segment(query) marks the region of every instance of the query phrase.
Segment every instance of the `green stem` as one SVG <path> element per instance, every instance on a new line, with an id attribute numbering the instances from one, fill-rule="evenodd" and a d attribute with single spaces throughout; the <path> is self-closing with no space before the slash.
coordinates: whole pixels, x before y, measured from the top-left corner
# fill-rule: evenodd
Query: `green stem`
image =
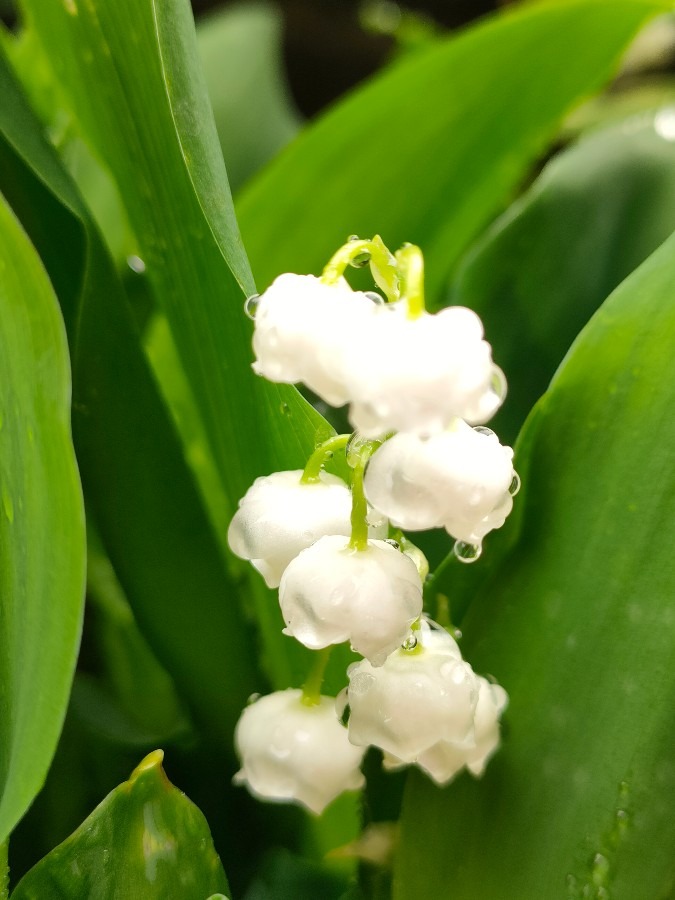
<path id="1" fill-rule="evenodd" d="M 456 559 L 453 550 L 450 550 L 432 574 L 428 576 L 425 582 L 423 592 L 424 592 L 425 606 L 434 598 L 438 592 L 438 580 L 445 571 Z"/>
<path id="2" fill-rule="evenodd" d="M 335 435 L 319 445 L 312 454 L 308 460 L 300 480 L 301 484 L 315 484 L 320 482 L 320 473 L 324 465 L 334 452 L 341 449 L 346 446 L 351 436 L 350 434 L 342 434 L 340 435 Z"/>
<path id="3" fill-rule="evenodd" d="M 347 266 L 360 257 L 369 262 L 375 282 L 384 292 L 390 302 L 399 299 L 399 279 L 396 259 L 387 248 L 380 236 L 376 235 L 371 239 L 361 239 L 351 240 L 339 248 L 324 268 L 320 279 L 323 283 L 331 285 L 336 283 L 343 276 Z"/>
<path id="4" fill-rule="evenodd" d="M 422 251 L 419 247 L 407 243 L 396 252 L 396 258 L 401 276 L 402 286 L 402 298 L 406 301 L 408 312 L 408 318 L 413 319 L 420 317 L 425 311 L 424 288 L 424 263 Z"/>
<path id="5" fill-rule="evenodd" d="M 363 484 L 365 465 L 368 457 L 362 455 L 353 470 L 352 493 L 351 528 L 350 548 L 361 551 L 367 549 L 368 545 L 367 501 L 365 496 Z"/>
<path id="6" fill-rule="evenodd" d="M 9 894 L 9 869 L 8 858 L 9 838 L 0 844 L 0 900 L 8 900 Z"/>
<path id="7" fill-rule="evenodd" d="M 308 706 L 314 706 L 319 704 L 321 695 L 321 688 L 325 672 L 330 656 L 332 649 L 332 645 L 317 652 L 317 655 L 313 666 L 302 688 L 302 702 Z"/>

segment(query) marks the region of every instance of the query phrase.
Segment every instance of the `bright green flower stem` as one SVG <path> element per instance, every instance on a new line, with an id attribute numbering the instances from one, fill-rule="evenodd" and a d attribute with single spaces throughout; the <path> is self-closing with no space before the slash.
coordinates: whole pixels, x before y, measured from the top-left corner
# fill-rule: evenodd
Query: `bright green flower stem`
<path id="1" fill-rule="evenodd" d="M 361 455 L 357 464 L 353 470 L 352 493 L 351 528 L 350 548 L 361 551 L 367 549 L 368 545 L 367 501 L 365 496 L 363 483 L 365 466 L 368 458 Z"/>
<path id="2" fill-rule="evenodd" d="M 375 235 L 372 239 L 350 240 L 336 252 L 325 267 L 321 276 L 321 281 L 326 284 L 334 284 L 342 277 L 347 266 L 361 259 L 369 263 L 373 277 L 377 285 L 385 294 L 389 303 L 399 299 L 399 275 L 396 258 L 390 252 L 379 235 Z"/>
<path id="3" fill-rule="evenodd" d="M 408 311 L 408 318 L 413 319 L 420 317 L 425 311 L 424 288 L 424 261 L 422 252 L 420 248 L 411 244 L 405 244 L 395 253 L 402 282 L 401 291 L 402 299 L 406 302 Z"/>
<path id="4" fill-rule="evenodd" d="M 314 664 L 302 688 L 302 702 L 308 706 L 314 706 L 319 704 L 321 695 L 321 688 L 325 672 L 330 656 L 332 649 L 331 645 L 317 652 Z"/>
<path id="5" fill-rule="evenodd" d="M 350 439 L 351 434 L 342 434 L 333 436 L 318 446 L 312 454 L 307 462 L 301 478 L 301 484 L 315 484 L 320 482 L 320 472 L 325 464 L 335 451 L 339 450 L 345 447 Z"/>

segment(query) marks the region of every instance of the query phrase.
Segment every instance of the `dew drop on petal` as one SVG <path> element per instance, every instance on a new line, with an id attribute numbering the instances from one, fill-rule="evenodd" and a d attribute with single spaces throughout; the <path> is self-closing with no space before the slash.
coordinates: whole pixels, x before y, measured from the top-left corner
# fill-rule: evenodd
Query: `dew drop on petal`
<path id="1" fill-rule="evenodd" d="M 146 269 L 146 265 L 143 259 L 136 255 L 133 254 L 128 256 L 126 261 L 128 266 L 133 272 L 137 274 L 141 274 L 145 273 Z"/>
<path id="2" fill-rule="evenodd" d="M 245 300 L 244 307 L 245 314 L 253 321 L 255 318 L 260 299 L 260 295 L 256 293 L 250 296 Z"/>
<path id="3" fill-rule="evenodd" d="M 417 638 L 414 633 L 411 632 L 406 638 L 403 642 L 401 646 L 403 650 L 408 651 L 414 650 L 417 646 L 418 642 Z"/>
<path id="4" fill-rule="evenodd" d="M 365 291 L 364 295 L 372 302 L 377 305 L 384 305 L 386 301 L 383 296 L 379 293 L 375 291 Z"/>
<path id="5" fill-rule="evenodd" d="M 521 486 L 521 481 L 520 476 L 514 470 L 511 482 L 508 489 L 509 494 L 513 497 L 517 495 L 520 490 Z"/>
<path id="6" fill-rule="evenodd" d="M 394 548 L 394 549 L 399 550 L 401 549 L 400 544 L 399 542 L 393 539 L 385 539 L 385 541 L 384 542 L 388 544 Z"/>
<path id="7" fill-rule="evenodd" d="M 460 562 L 468 564 L 475 562 L 480 558 L 482 551 L 482 546 L 479 544 L 472 544 L 461 541 L 456 541 L 453 548 L 454 555 Z"/>
<path id="8" fill-rule="evenodd" d="M 487 426 L 479 425 L 478 426 L 474 426 L 473 430 L 478 433 L 484 435 L 488 437 L 495 436 L 495 432 Z"/>

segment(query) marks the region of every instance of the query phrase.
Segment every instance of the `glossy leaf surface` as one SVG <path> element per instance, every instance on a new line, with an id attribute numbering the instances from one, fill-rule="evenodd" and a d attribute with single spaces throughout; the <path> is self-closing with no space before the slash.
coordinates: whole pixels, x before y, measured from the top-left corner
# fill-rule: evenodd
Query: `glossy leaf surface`
<path id="1" fill-rule="evenodd" d="M 675 886 L 675 827 L 671 812 L 675 798 L 673 691 L 675 596 L 675 485 L 672 462 L 674 385 L 671 358 L 675 335 L 675 239 L 671 238 L 617 289 L 584 330 L 523 431 L 518 454 L 525 481 L 518 541 L 471 606 L 463 625 L 463 652 L 479 672 L 491 672 L 510 693 L 503 747 L 479 783 L 465 777 L 441 792 L 420 776 L 410 778 L 405 804 L 396 897 L 420 900 L 439 896 L 451 884 L 454 899 L 612 896 L 613 900 L 671 896 Z M 424 867 L 411 864 L 424 853 Z"/>
<path id="2" fill-rule="evenodd" d="M 523 197 L 498 219 L 464 261 L 451 288 L 450 302 L 475 309 L 482 317 L 495 359 L 508 375 L 509 393 L 505 404 L 490 424 L 505 443 L 512 443 L 535 401 L 541 396 L 577 334 L 612 290 L 653 252 L 675 229 L 675 106 L 649 110 L 592 133 L 553 159 Z"/>
<path id="3" fill-rule="evenodd" d="M 59 298 L 70 337 L 74 385 L 74 434 L 88 499 L 110 555 L 143 630 L 201 722 L 229 748 L 232 728 L 247 695 L 259 685 L 248 652 L 248 637 L 235 604 L 225 602 L 234 592 L 171 422 L 145 360 L 124 293 L 99 236 L 72 183 L 49 146 L 5 67 L 0 66 L 3 101 L 0 111 L 0 182 L 43 257 Z M 222 651 L 225 634 L 239 636 L 225 656 Z"/>
<path id="4" fill-rule="evenodd" d="M 163 751 L 154 751 L 141 762 L 128 781 L 116 788 L 65 842 L 60 845 L 26 874 L 12 894 L 13 900 L 36 900 L 48 897 L 66 897 L 71 900 L 109 900 L 126 896 L 135 900 L 165 900 L 169 897 L 179 897 L 183 900 L 202 900 L 217 891 L 231 897 L 224 871 L 214 848 L 207 823 L 199 809 L 167 780 L 161 765 Z"/>
<path id="5" fill-rule="evenodd" d="M 65 332 L 54 293 L 37 254 L 4 199 L 0 195 L 0 633 L 2 644 L 0 663 L 0 841 L 4 841 L 28 807 L 44 781 L 64 719 L 80 638 L 84 594 L 86 553 L 83 503 L 70 432 L 70 371 Z"/>
<path id="6" fill-rule="evenodd" d="M 239 223 L 259 286 L 264 287 L 281 271 L 318 272 L 335 248 L 354 232 L 366 237 L 378 232 L 394 248 L 406 240 L 419 244 L 425 252 L 429 305 L 444 303 L 447 279 L 461 253 L 491 217 L 498 213 L 552 135 L 564 114 L 611 75 L 625 46 L 643 22 L 663 6 L 641 0 L 621 0 L 611 3 L 586 0 L 582 2 L 530 4 L 509 14 L 489 19 L 404 60 L 344 100 L 306 132 L 246 190 L 238 205 Z M 575 65 L 569 64 L 572 47 Z"/>

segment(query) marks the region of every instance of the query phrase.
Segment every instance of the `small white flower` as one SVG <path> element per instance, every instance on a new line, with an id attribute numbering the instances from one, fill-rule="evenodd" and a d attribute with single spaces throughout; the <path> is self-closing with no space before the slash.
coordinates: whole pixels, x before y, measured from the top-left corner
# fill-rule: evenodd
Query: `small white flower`
<path id="1" fill-rule="evenodd" d="M 320 483 L 301 484 L 302 470 L 275 473 L 257 478 L 242 500 L 228 530 L 228 541 L 233 552 L 241 558 L 248 559 L 263 576 L 269 587 L 277 587 L 285 568 L 294 557 L 325 534 L 350 535 L 351 493 L 347 485 L 338 477 L 324 472 L 320 473 Z"/>
<path id="2" fill-rule="evenodd" d="M 363 322 L 371 316 L 374 305 L 366 295 L 352 290 L 344 279 L 333 285 L 326 285 L 314 276 L 287 273 L 278 277 L 260 297 L 256 308 L 253 347 L 256 357 L 253 369 L 272 382 L 292 383 L 303 382 L 330 405 L 341 406 L 350 399 L 345 384 L 346 359 L 355 336 L 363 329 Z"/>
<path id="3" fill-rule="evenodd" d="M 425 313 L 414 319 L 407 318 L 404 303 L 374 308 L 364 323 L 363 330 L 353 344 L 350 364 L 346 373 L 347 395 L 351 398 L 350 421 L 366 438 L 377 438 L 390 431 L 401 431 L 427 435 L 443 430 L 454 416 L 473 422 L 486 422 L 504 400 L 492 388 L 494 368 L 489 344 L 483 340 L 483 326 L 475 313 L 463 307 L 450 307 L 434 315 Z"/>
<path id="4" fill-rule="evenodd" d="M 302 698 L 302 690 L 291 689 L 264 696 L 244 709 L 235 731 L 235 746 L 243 767 L 234 777 L 235 783 L 246 784 L 250 791 L 260 799 L 296 802 L 318 814 L 343 791 L 361 788 L 365 780 L 359 769 L 364 751 L 349 742 L 346 730 L 337 718 L 333 698 L 322 696 L 317 705 L 307 705 Z"/>
<path id="5" fill-rule="evenodd" d="M 513 477 L 512 450 L 500 444 L 496 436 L 475 430 L 459 419 L 454 419 L 449 429 L 425 438 L 406 433 L 396 434 L 378 449 L 369 462 L 364 481 L 365 493 L 370 503 L 387 516 L 396 526 L 413 531 L 445 526 L 456 539 L 470 543 L 479 543 L 488 531 L 501 525 L 508 513 L 509 487 Z"/>
<path id="6" fill-rule="evenodd" d="M 355 550 L 350 548 L 346 539 L 340 536 L 326 536 L 301 553 L 290 563 L 281 580 L 279 596 L 282 613 L 287 626 L 285 633 L 293 636 L 308 648 L 317 649 L 348 641 L 356 651 L 365 656 L 376 666 L 381 665 L 389 653 L 403 642 L 411 625 L 422 613 L 422 585 L 416 566 L 409 557 L 384 541 L 369 541 L 367 549 Z"/>
<path id="7" fill-rule="evenodd" d="M 375 745 L 395 759 L 396 764 L 416 762 L 424 753 L 442 741 L 469 746 L 474 745 L 474 720 L 480 685 L 470 666 L 462 660 L 457 643 L 445 632 L 424 626 L 417 634 L 418 644 L 414 650 L 400 649 L 391 654 L 380 668 L 374 668 L 366 659 L 349 667 L 348 701 L 350 706 L 349 739 L 357 746 Z"/>
<path id="8" fill-rule="evenodd" d="M 460 742 L 440 741 L 418 756 L 415 764 L 423 770 L 439 785 L 446 785 L 465 767 L 476 777 L 481 777 L 490 758 L 498 748 L 500 741 L 499 717 L 508 703 L 508 696 L 505 690 L 499 685 L 491 683 L 481 676 L 477 676 L 479 684 L 479 692 L 474 721 L 474 739 L 472 743 Z M 406 763 L 388 754 L 384 761 L 385 768 L 393 769 L 399 768 Z"/>

